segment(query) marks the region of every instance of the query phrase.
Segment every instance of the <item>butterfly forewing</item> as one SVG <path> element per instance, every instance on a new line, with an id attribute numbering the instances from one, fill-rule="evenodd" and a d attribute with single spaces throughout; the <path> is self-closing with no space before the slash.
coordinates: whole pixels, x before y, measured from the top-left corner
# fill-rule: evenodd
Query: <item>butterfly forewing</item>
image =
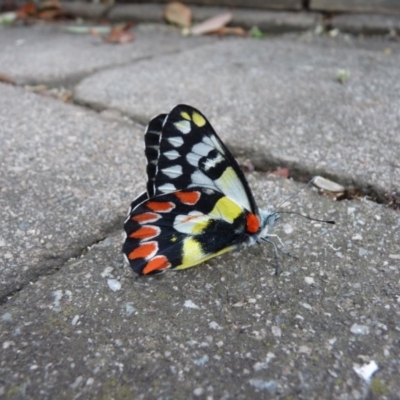
<path id="1" fill-rule="evenodd" d="M 211 125 L 202 113 L 190 106 L 184 105 L 177 105 L 166 117 L 163 125 L 159 145 L 159 154 L 155 179 L 155 194 L 172 192 L 195 186 L 207 187 L 221 192 L 235 201 L 244 208 L 256 214 L 258 213 L 256 204 L 243 174 L 234 158 L 215 132 Z"/>

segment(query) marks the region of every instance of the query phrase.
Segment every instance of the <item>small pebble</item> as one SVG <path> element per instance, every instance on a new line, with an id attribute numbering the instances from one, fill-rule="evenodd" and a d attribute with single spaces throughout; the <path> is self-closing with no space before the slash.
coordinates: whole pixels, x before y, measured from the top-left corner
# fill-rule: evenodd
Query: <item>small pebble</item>
<path id="1" fill-rule="evenodd" d="M 329 191 L 335 193 L 341 193 L 345 191 L 345 188 L 335 182 L 329 180 L 320 176 L 316 176 L 313 181 L 313 185 L 323 190 Z"/>
<path id="2" fill-rule="evenodd" d="M 200 309 L 200 307 L 196 305 L 193 301 L 189 300 L 186 300 L 184 304 L 185 307 L 193 309 Z"/>
<path id="3" fill-rule="evenodd" d="M 354 364 L 353 369 L 357 374 L 358 376 L 368 383 L 370 380 L 373 374 L 379 369 L 378 366 L 375 361 L 371 360 L 368 364 L 358 365 L 360 364 Z"/>
<path id="4" fill-rule="evenodd" d="M 115 292 L 121 289 L 121 283 L 116 279 L 108 279 L 107 282 L 108 285 L 111 290 Z"/>
<path id="5" fill-rule="evenodd" d="M 200 387 L 196 388 L 193 392 L 193 394 L 197 397 L 202 396 L 204 393 L 204 389 Z"/>
<path id="6" fill-rule="evenodd" d="M 353 334 L 360 335 L 365 335 L 369 334 L 369 327 L 365 325 L 363 325 L 353 324 L 350 329 Z"/>

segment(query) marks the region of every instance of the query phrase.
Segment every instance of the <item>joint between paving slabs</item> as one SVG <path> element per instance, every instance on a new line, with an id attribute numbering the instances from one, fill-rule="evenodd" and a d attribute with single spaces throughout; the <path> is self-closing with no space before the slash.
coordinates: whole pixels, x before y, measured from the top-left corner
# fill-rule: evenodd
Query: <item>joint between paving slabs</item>
<path id="1" fill-rule="evenodd" d="M 278 159 L 266 159 L 264 156 L 262 162 L 256 162 L 253 149 L 244 147 L 240 148 L 236 147 L 232 147 L 227 144 L 235 158 L 241 157 L 245 157 L 253 167 L 252 170 L 263 173 L 270 173 L 275 170 L 287 168 L 290 172 L 290 177 L 294 182 L 307 183 L 314 177 L 319 175 L 331 180 L 343 186 L 345 189 L 341 195 L 334 197 L 335 201 L 348 200 L 354 201 L 366 198 L 370 201 L 387 206 L 389 208 L 400 211 L 400 193 L 390 191 L 386 192 L 367 183 L 363 184 L 358 184 L 347 177 L 343 178 L 338 175 L 322 170 L 312 170 L 299 164 L 288 163 L 284 160 Z M 121 117 L 130 119 L 134 124 L 138 125 L 140 129 L 144 130 L 147 125 L 147 121 L 139 115 L 133 116 L 125 112 L 118 110 L 121 114 Z M 245 170 L 246 166 L 240 165 Z M 107 110 L 107 108 L 103 108 L 102 111 Z"/>
<path id="2" fill-rule="evenodd" d="M 77 105 L 96 111 L 102 111 L 107 108 L 94 103 L 92 104 L 75 100 L 74 95 L 74 88 L 84 80 L 100 72 L 111 70 L 114 68 L 118 68 L 130 65 L 139 62 L 151 60 L 161 56 L 176 54 L 183 52 L 182 48 L 181 49 L 171 50 L 158 55 L 151 55 L 139 57 L 134 59 L 101 67 L 95 68 L 89 72 L 81 72 L 71 75 L 67 78 L 58 80 L 56 79 L 46 82 L 37 81 L 33 80 L 30 82 L 19 84 L 10 78 L 10 82 L 3 82 L 13 85 L 20 86 L 31 92 L 40 93 L 40 91 L 63 90 L 69 91 L 71 95 L 69 99 L 65 101 Z M 205 46 L 206 44 L 199 44 L 197 47 Z M 57 99 L 57 95 L 53 97 Z"/>
<path id="3" fill-rule="evenodd" d="M 0 297 L 0 306 L 6 304 L 10 299 L 21 291 L 27 286 L 38 281 L 41 277 L 54 275 L 66 265 L 84 256 L 90 252 L 93 246 L 95 246 L 117 233 L 122 231 L 122 222 L 123 218 L 118 218 L 118 222 L 110 225 L 109 229 L 105 230 L 100 237 L 95 238 L 81 247 L 76 249 L 67 259 L 63 254 L 44 258 L 43 262 L 46 266 L 24 282 L 21 282 L 19 286 L 11 289 Z M 121 263 L 122 261 L 122 254 L 121 252 Z"/>
<path id="4" fill-rule="evenodd" d="M 312 171 L 307 168 L 297 164 L 294 166 L 278 160 L 274 160 L 274 162 L 264 164 L 266 165 L 261 167 L 259 166 L 254 168 L 255 171 L 266 173 L 270 173 L 279 169 L 288 168 L 290 172 L 290 177 L 293 181 L 305 184 L 307 183 L 316 176 L 321 176 L 338 184 L 344 187 L 344 191 L 336 196 L 333 192 L 331 196 L 329 193 L 319 189 L 319 192 L 329 198 L 336 201 L 348 200 L 355 201 L 366 199 L 375 203 L 380 204 L 397 211 L 400 211 L 400 194 L 390 190 L 388 192 L 368 184 L 358 184 L 353 181 L 349 184 L 349 178 L 343 178 L 335 174 L 320 170 L 316 171 Z"/>
<path id="5" fill-rule="evenodd" d="M 394 210 L 400 210 L 400 193 L 390 190 L 386 192 L 369 184 L 358 184 L 354 182 L 348 185 L 349 178 L 342 179 L 340 176 L 324 171 L 312 171 L 298 164 L 294 165 L 290 165 L 283 160 L 276 159 L 268 160 L 264 158 L 262 167 L 258 165 L 254 166 L 254 171 L 267 173 L 277 169 L 288 168 L 290 171 L 290 178 L 296 182 L 306 183 L 311 180 L 314 176 L 320 175 L 335 182 L 340 184 L 345 187 L 344 193 L 334 199 L 337 200 L 358 200 L 365 198 L 378 204 L 382 204 Z M 77 106 L 85 108 L 99 113 L 108 110 L 116 110 L 96 103 L 86 103 L 75 100 L 72 95 L 71 102 Z M 140 126 L 138 128 L 144 130 L 147 123 L 140 115 L 133 116 L 123 111 L 116 109 L 119 112 L 122 119 L 127 118 L 135 124 Z M 230 149 L 235 157 L 245 154 L 251 165 L 252 161 L 252 153 L 251 149 L 245 148 L 237 149 Z M 142 59 L 148 59 L 152 57 L 145 57 Z M 173 53 L 179 52 L 175 50 Z"/>

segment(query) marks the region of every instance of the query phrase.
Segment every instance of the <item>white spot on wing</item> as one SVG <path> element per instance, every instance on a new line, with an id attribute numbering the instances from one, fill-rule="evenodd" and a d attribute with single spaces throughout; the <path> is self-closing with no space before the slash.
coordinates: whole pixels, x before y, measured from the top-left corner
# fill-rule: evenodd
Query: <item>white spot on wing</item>
<path id="1" fill-rule="evenodd" d="M 250 204 L 244 188 L 242 183 L 232 167 L 228 167 L 224 172 L 219 179 L 215 180 L 215 186 L 220 189 L 220 191 L 224 193 L 224 195 L 235 201 L 239 205 L 247 210 L 251 210 Z"/>
<path id="2" fill-rule="evenodd" d="M 177 215 L 174 221 L 173 225 L 175 230 L 182 233 L 193 235 L 199 234 L 203 232 L 203 229 L 210 218 L 206 215 L 198 211 L 193 211 L 185 215 Z"/>
<path id="3" fill-rule="evenodd" d="M 178 130 L 184 134 L 186 134 L 190 132 L 191 130 L 191 125 L 189 121 L 185 120 L 181 120 L 181 121 L 174 123 L 174 125 Z"/>
<path id="4" fill-rule="evenodd" d="M 177 189 L 174 185 L 170 183 L 166 183 L 166 184 L 160 186 L 156 189 L 164 193 L 167 193 L 177 191 Z"/>
<path id="5" fill-rule="evenodd" d="M 202 156 L 193 153 L 189 153 L 186 157 L 187 162 L 193 166 L 198 167 L 199 161 Z"/>
<path id="6" fill-rule="evenodd" d="M 178 164 L 177 164 L 164 169 L 162 169 L 162 173 L 163 173 L 169 177 L 172 178 L 178 177 L 178 176 L 182 175 L 182 166 Z"/>
<path id="7" fill-rule="evenodd" d="M 208 154 L 208 153 L 214 148 L 203 142 L 199 142 L 193 146 L 192 151 L 195 154 L 202 156 L 207 156 Z"/>
<path id="8" fill-rule="evenodd" d="M 168 139 L 168 141 L 171 145 L 175 147 L 179 147 L 183 144 L 183 140 L 182 137 L 176 136 L 177 137 L 172 137 Z"/>
<path id="9" fill-rule="evenodd" d="M 212 179 L 208 178 L 205 174 L 198 170 L 191 175 L 192 184 L 189 186 L 198 186 L 209 187 L 214 189 L 218 189 L 216 185 Z"/>
<path id="10" fill-rule="evenodd" d="M 176 150 L 170 150 L 172 151 L 168 151 L 162 154 L 170 160 L 174 160 L 177 159 L 180 155 Z"/>
<path id="11" fill-rule="evenodd" d="M 219 141 L 215 136 L 210 136 L 212 137 L 208 138 L 212 144 L 220 153 L 225 154 L 225 152 L 221 145 Z"/>
<path id="12" fill-rule="evenodd" d="M 224 161 L 224 157 L 220 154 L 216 154 L 218 155 L 216 157 L 212 159 L 212 158 L 207 159 L 207 160 L 204 166 L 204 170 L 207 171 L 212 168 L 213 168 L 219 163 Z"/>

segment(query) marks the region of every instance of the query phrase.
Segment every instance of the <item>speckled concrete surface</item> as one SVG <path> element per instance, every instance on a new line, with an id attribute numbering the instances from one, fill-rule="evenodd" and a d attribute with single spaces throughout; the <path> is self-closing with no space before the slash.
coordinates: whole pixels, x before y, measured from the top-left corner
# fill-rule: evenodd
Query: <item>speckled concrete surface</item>
<path id="1" fill-rule="evenodd" d="M 400 156 L 400 113 L 398 67 L 400 63 L 400 46 L 395 43 L 393 54 L 385 54 L 385 48 L 392 46 L 391 42 L 382 43 L 380 48 L 360 49 L 337 40 L 326 40 L 324 44 L 309 38 L 277 38 L 269 40 L 240 39 L 206 46 L 176 55 L 160 57 L 159 62 L 163 68 L 151 61 L 145 61 L 101 72 L 86 79 L 76 88 L 76 100 L 101 108 L 111 106 L 144 121 L 161 110 L 169 110 L 172 104 L 189 102 L 201 109 L 208 116 L 227 143 L 251 158 L 258 168 L 265 168 L 270 163 L 289 165 L 294 169 L 327 174 L 347 185 L 357 184 L 364 188 L 371 186 L 382 192 L 390 186 L 400 191 L 400 171 L 398 163 Z M 341 70 L 348 71 L 349 79 L 343 84 L 337 81 Z M 151 81 L 154 85 L 153 96 L 141 97 Z"/>
<path id="2" fill-rule="evenodd" d="M 247 399 L 271 396 L 281 398 L 340 398 L 344 394 L 356 399 L 366 398 L 367 392 L 375 398 L 400 396 L 398 381 L 400 348 L 399 338 L 400 320 L 398 291 L 399 271 L 398 262 L 390 257 L 398 247 L 394 235 L 399 226 L 398 213 L 369 202 L 333 202 L 309 192 L 300 195 L 291 207 L 336 219 L 337 226 L 326 226 L 287 216 L 276 230 L 299 259 L 283 258 L 283 274 L 278 279 L 273 274 L 272 250 L 268 246 L 254 247 L 222 256 L 196 268 L 179 273 L 168 273 L 158 278 L 136 278 L 122 266 L 120 254 L 120 233 L 112 235 L 89 250 L 87 254 L 65 264 L 62 269 L 26 287 L 2 307 L 0 338 L 2 345 L 1 367 L 4 395 L 23 393 L 24 398 L 71 398 L 77 395 L 93 398 L 184 398 L 199 397 Z M 277 201 L 298 189 L 298 185 L 279 179 L 269 180 L 263 175 L 254 174 L 249 177 L 260 203 Z M 354 367 L 375 361 L 379 369 L 370 385 L 355 373 Z"/>
<path id="3" fill-rule="evenodd" d="M 174 37 L 165 32 L 163 39 L 151 32 L 146 40 L 151 52 L 165 40 L 175 49 L 172 56 L 154 50 L 150 59 L 139 61 L 124 54 L 125 68 L 103 45 L 96 55 L 96 66 L 108 69 L 92 75 L 76 87 L 77 105 L 66 104 L 8 85 L 0 84 L 0 196 L 2 227 L 0 239 L 1 306 L 0 315 L 0 397 L 6 399 L 103 398 L 126 399 L 179 398 L 222 399 L 275 398 L 322 399 L 394 399 L 400 397 L 400 244 L 400 213 L 365 199 L 335 202 L 307 188 L 284 208 L 321 218 L 336 219 L 334 227 L 286 215 L 274 229 L 297 259 L 282 256 L 282 275 L 274 277 L 273 250 L 266 245 L 248 248 L 216 258 L 195 268 L 154 278 L 136 278 L 121 261 L 121 232 L 125 212 L 132 198 L 145 188 L 142 124 L 152 115 L 167 111 L 179 101 L 201 108 L 236 154 L 243 154 L 259 169 L 278 164 L 314 174 L 324 172 L 341 182 L 379 187 L 384 191 L 398 189 L 399 96 L 397 44 L 387 41 L 366 40 L 347 43 L 308 36 L 267 39 L 261 41 L 213 38 L 208 44 L 188 39 L 181 48 L 173 47 Z M 304 185 L 255 172 L 246 174 L 260 207 L 276 206 Z M 40 62 L 29 66 L 27 54 L 15 47 L 16 60 L 25 60 L 23 76 L 63 85 L 66 78 L 57 72 L 63 61 L 60 49 L 41 53 Z M 50 29 L 52 43 L 58 43 L 68 60 L 74 39 Z M 80 62 L 68 66 L 68 81 L 82 73 Z M 338 67 L 351 73 L 344 84 L 337 82 Z M 85 38 L 80 45 L 90 53 L 92 44 Z M 6 71 L 21 68 L 11 58 Z M 25 28 L 35 37 L 38 28 Z M 105 111 L 96 113 L 85 104 Z M 0 73 L 5 73 L 4 64 L 0 62 Z"/>
<path id="4" fill-rule="evenodd" d="M 143 129 L 128 121 L 107 119 L 92 111 L 39 96 L 14 87 L 0 84 L 0 104 L 1 144 L 0 151 L 1 167 L 0 171 L 1 187 L 1 216 L 2 222 L 0 256 L 0 298 L 16 290 L 41 274 L 60 267 L 69 258 L 80 254 L 86 246 L 105 237 L 111 228 L 120 227 L 132 195 L 132 179 L 128 176 L 133 173 L 140 180 L 144 180 L 145 174 L 143 164 Z"/>
<path id="5" fill-rule="evenodd" d="M 104 42 L 100 36 L 88 34 L 75 34 L 66 32 L 67 25 L 50 25 L 5 28 L 0 27 L 0 72 L 13 79 L 19 84 L 28 84 L 71 85 L 97 70 L 149 58 L 162 54 L 175 53 L 187 48 L 192 48 L 213 41 L 207 37 L 198 37 L 189 43 L 175 28 L 160 26 L 150 26 L 137 27 L 131 31 L 136 36 L 133 42 L 121 46 Z"/>

